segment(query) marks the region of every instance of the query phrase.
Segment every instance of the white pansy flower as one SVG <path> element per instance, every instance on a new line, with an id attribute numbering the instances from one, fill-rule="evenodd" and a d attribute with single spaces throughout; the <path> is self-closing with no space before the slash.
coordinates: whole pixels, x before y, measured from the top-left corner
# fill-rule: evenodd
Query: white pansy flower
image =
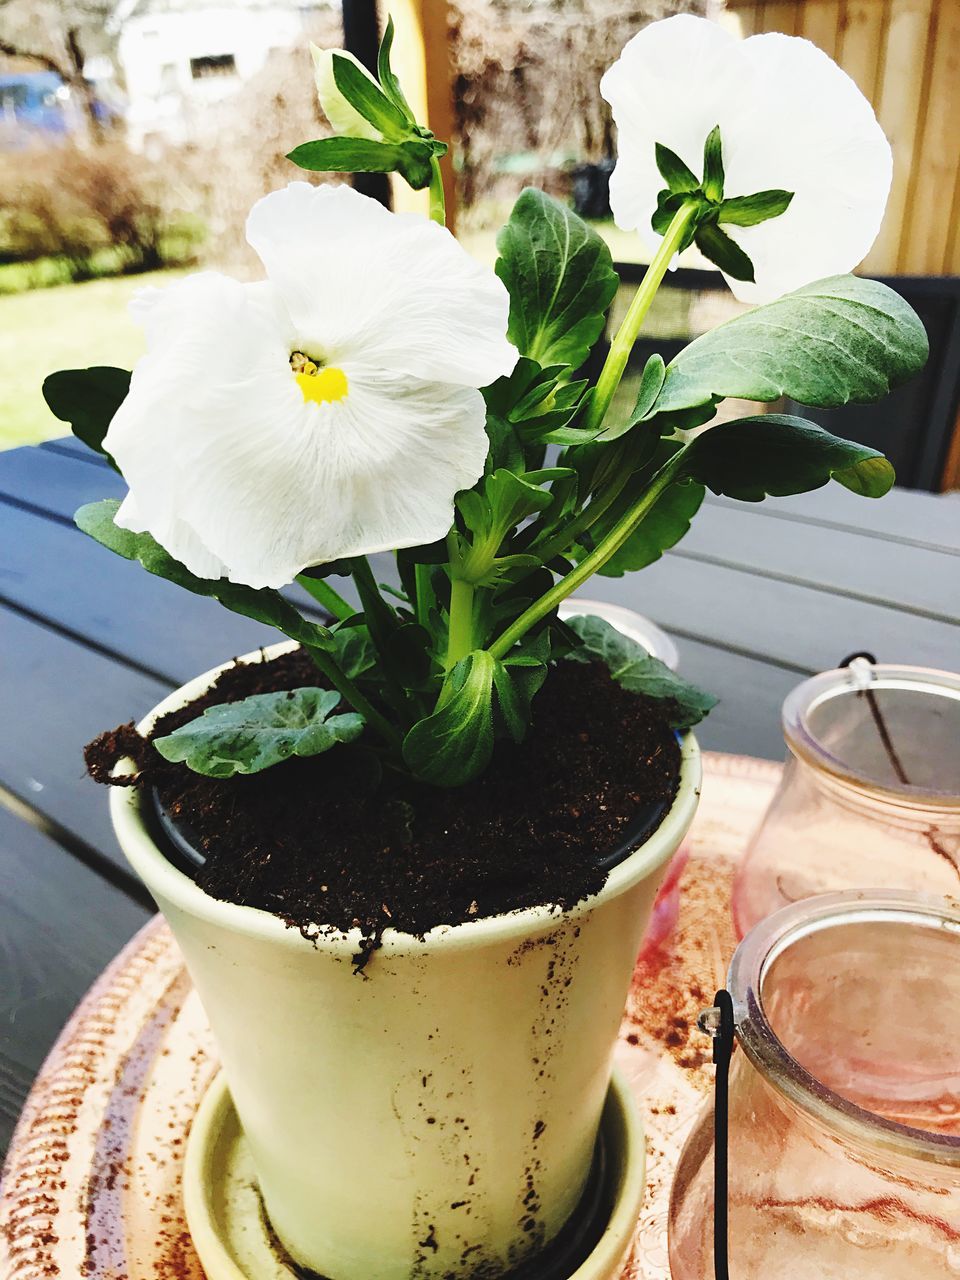
<path id="1" fill-rule="evenodd" d="M 311 42 L 310 47 L 319 104 L 327 119 L 337 135 L 380 141 L 382 136 L 378 129 L 364 118 L 343 95 L 337 86 L 334 71 L 334 55 L 348 60 L 376 86 L 376 80 L 356 57 L 348 51 L 340 49 L 322 49 Z"/>
<path id="2" fill-rule="evenodd" d="M 601 93 L 611 105 L 619 134 L 617 165 L 611 179 L 611 207 L 620 228 L 638 231 L 653 248 L 657 241 L 650 222 L 665 183 L 656 165 L 655 145 L 661 142 L 701 176 L 704 142 L 715 125 L 720 127 L 727 199 L 777 188 L 795 194 L 785 213 L 752 227 L 724 224 L 721 229 L 741 247 L 755 265 L 755 284 L 726 278 L 736 296 L 746 302 L 765 302 L 817 279 L 851 270 L 865 257 L 879 231 L 892 176 L 892 152 L 870 105 L 850 77 L 810 41 L 774 33 L 740 39 L 714 22 L 682 14 L 641 29 L 601 80 Z"/>
<path id="3" fill-rule="evenodd" d="M 506 338 L 509 297 L 493 271 L 474 262 L 446 229 L 415 214 L 396 215 L 346 186 L 293 184 L 258 201 L 247 220 L 247 237 L 266 267 L 267 281 L 246 285 L 217 273 L 200 273 L 161 290 L 146 290 L 132 309 L 146 330 L 147 352 L 134 371 L 128 395 L 110 424 L 105 442 L 131 488 L 116 517 L 120 527 L 148 533 L 196 575 L 263 587 L 287 585 L 303 568 L 338 558 L 432 542 L 448 533 L 455 494 L 481 477 L 487 448 L 482 387 L 512 370 L 517 354 Z"/>

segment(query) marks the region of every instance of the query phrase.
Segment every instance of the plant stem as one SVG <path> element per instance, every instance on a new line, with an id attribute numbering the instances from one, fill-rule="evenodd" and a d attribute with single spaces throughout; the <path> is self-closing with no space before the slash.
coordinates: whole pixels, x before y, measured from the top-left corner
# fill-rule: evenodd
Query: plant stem
<path id="1" fill-rule="evenodd" d="M 431 159 L 431 180 L 429 190 L 429 215 L 432 220 L 444 226 L 446 222 L 445 207 L 445 198 L 441 170 L 438 158 L 434 155 Z"/>
<path id="2" fill-rule="evenodd" d="M 350 678 L 346 676 L 337 664 L 326 651 L 310 646 L 305 646 L 313 662 L 352 708 L 362 716 L 367 725 L 381 737 L 394 752 L 399 752 L 401 744 L 401 735 L 380 712 L 378 712 Z"/>
<path id="3" fill-rule="evenodd" d="M 350 618 L 357 612 L 349 603 L 333 589 L 325 579 L 314 578 L 306 574 L 302 574 L 297 576 L 297 581 L 319 604 L 340 621 Z"/>
<path id="4" fill-rule="evenodd" d="M 388 658 L 388 646 L 391 635 L 397 625 L 396 616 L 381 594 L 370 565 L 365 555 L 350 559 L 351 572 L 360 598 L 366 624 L 380 659 L 379 665 L 392 703 L 401 715 L 409 704 L 411 695 L 394 676 Z"/>
<path id="5" fill-rule="evenodd" d="M 625 467 L 622 474 L 614 477 L 606 487 L 573 519 L 542 544 L 533 544 L 530 551 L 539 557 L 545 563 L 568 548 L 582 532 L 590 528 L 610 507 L 620 495 L 630 479 L 630 473 Z"/>
<path id="6" fill-rule="evenodd" d="M 591 429 L 600 428 L 622 378 L 631 352 L 643 323 L 665 274 L 684 239 L 697 212 L 698 204 L 692 201 L 683 205 L 674 216 L 612 342 L 583 425 Z"/>
<path id="7" fill-rule="evenodd" d="M 383 598 L 381 594 L 369 562 L 365 556 L 359 556 L 351 559 L 349 563 L 368 627 L 373 635 L 380 635 L 392 628 L 393 622 L 392 610 Z"/>
<path id="8" fill-rule="evenodd" d="M 473 619 L 475 586 L 460 578 L 452 578 L 449 623 L 448 649 L 445 662 L 445 671 L 451 670 L 457 663 L 474 649 Z"/>
<path id="9" fill-rule="evenodd" d="M 529 607 L 489 647 L 489 652 L 496 658 L 503 658 L 517 641 L 533 626 L 552 611 L 608 561 L 625 542 L 652 508 L 679 470 L 685 451 L 681 450 L 662 466 L 642 496 L 631 505 L 606 536 L 588 556 Z"/>
<path id="10" fill-rule="evenodd" d="M 431 571 L 433 566 L 427 564 L 417 563 L 414 568 L 415 599 L 414 604 L 416 618 L 419 625 L 427 627 L 429 618 L 430 610 L 434 602 L 434 596 L 431 584 Z"/>

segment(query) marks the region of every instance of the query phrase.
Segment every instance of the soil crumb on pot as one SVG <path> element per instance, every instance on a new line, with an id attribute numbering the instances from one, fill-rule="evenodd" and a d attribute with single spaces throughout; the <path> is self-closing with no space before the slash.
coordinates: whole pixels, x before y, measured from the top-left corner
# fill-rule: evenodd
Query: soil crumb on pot
<path id="1" fill-rule="evenodd" d="M 524 744 L 501 743 L 484 778 L 451 791 L 418 784 L 387 771 L 375 789 L 363 751 L 344 746 L 308 759 L 295 758 L 256 775 L 213 780 L 168 762 L 126 726 L 97 738 L 85 751 L 89 772 L 103 781 L 120 754 L 134 756 L 141 788 L 155 787 L 168 813 L 187 828 L 206 859 L 195 880 L 211 896 L 273 912 L 311 938 L 326 929 L 360 928 L 364 938 L 362 964 L 388 926 L 420 936 L 438 924 L 456 924 L 532 905 L 568 907 L 601 888 L 608 873 L 602 862 L 629 838 L 652 804 L 657 807 L 651 824 L 636 831 L 637 840 L 657 826 L 678 788 L 680 749 L 661 703 L 623 690 L 601 664 L 558 663 L 534 703 L 533 723 Z M 163 736 L 198 716 L 206 707 L 263 692 L 325 683 L 307 655 L 297 650 L 265 663 L 235 664 L 200 699 L 160 720 L 152 736 Z"/>

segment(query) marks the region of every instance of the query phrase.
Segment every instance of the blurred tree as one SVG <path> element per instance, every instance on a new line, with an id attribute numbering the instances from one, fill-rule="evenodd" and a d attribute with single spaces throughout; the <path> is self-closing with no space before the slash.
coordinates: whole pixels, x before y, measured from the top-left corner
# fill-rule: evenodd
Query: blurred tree
<path id="1" fill-rule="evenodd" d="M 456 73 L 454 92 L 459 145 L 462 202 L 468 207 L 491 195 L 512 194 L 520 178 L 550 186 L 558 156 L 596 163 L 614 154 L 613 122 L 597 87 L 601 76 L 618 55 L 626 41 L 646 23 L 681 11 L 712 15 L 720 8 L 720 0 L 450 0 L 452 55 Z M 517 172 L 510 176 L 511 159 Z"/>
<path id="2" fill-rule="evenodd" d="M 114 6 L 111 0 L 0 0 L 0 53 L 12 59 L 21 59 L 37 67 L 56 73 L 77 98 L 85 117 L 87 129 L 93 141 L 102 141 L 103 126 L 97 105 L 96 90 L 84 76 L 84 65 L 91 52 L 90 40 L 102 41 L 108 17 Z"/>

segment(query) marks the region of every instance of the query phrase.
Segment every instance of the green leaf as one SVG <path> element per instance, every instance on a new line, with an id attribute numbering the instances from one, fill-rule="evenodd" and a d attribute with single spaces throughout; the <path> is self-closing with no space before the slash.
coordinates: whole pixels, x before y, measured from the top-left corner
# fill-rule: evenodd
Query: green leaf
<path id="1" fill-rule="evenodd" d="M 722 271 L 737 280 L 753 282 L 755 277 L 753 264 L 750 259 L 734 240 L 712 223 L 702 223 L 697 228 L 694 235 L 694 240 L 699 250 Z"/>
<path id="2" fill-rule="evenodd" d="M 794 193 L 777 189 L 773 189 L 745 196 L 724 200 L 719 211 L 718 222 L 741 226 L 754 226 L 784 213 L 792 201 Z"/>
<path id="3" fill-rule="evenodd" d="M 544 365 L 559 364 L 579 368 L 603 330 L 606 312 L 619 286 L 609 250 L 601 237 L 570 209 L 537 190 L 527 189 L 519 196 L 508 221 L 497 237 L 499 255 L 495 270 L 510 293 L 509 337 L 520 353 Z"/>
<path id="4" fill-rule="evenodd" d="M 928 355 L 926 331 L 911 307 L 893 290 L 877 282 L 850 276 L 838 276 L 814 283 L 716 327 L 687 346 L 668 366 L 664 384 L 653 410 L 658 414 L 708 404 L 713 397 L 735 397 L 769 403 L 783 396 L 821 409 L 876 400 L 920 371 Z"/>
<path id="5" fill-rule="evenodd" d="M 402 141 L 410 136 L 411 124 L 407 116 L 383 91 L 376 83 L 348 58 L 333 53 L 333 79 L 338 90 L 354 109 L 379 131 L 387 141 Z"/>
<path id="6" fill-rule="evenodd" d="M 355 679 L 375 667 L 377 660 L 377 652 L 366 625 L 354 625 L 346 624 L 336 627 L 331 633 L 330 651 L 340 669 L 347 678 Z"/>
<path id="7" fill-rule="evenodd" d="M 438 786 L 455 787 L 475 779 L 485 770 L 493 753 L 494 735 L 492 695 L 496 661 L 486 650 L 477 650 L 460 660 L 447 676 L 438 708 L 428 717 L 415 724 L 405 737 L 402 750 L 405 763 L 418 779 Z"/>
<path id="8" fill-rule="evenodd" d="M 664 145 L 657 143 L 655 149 L 657 167 L 671 193 L 686 193 L 695 191 L 700 187 L 699 179 L 677 154 Z"/>
<path id="9" fill-rule="evenodd" d="M 344 172 L 351 173 L 374 172 L 400 172 L 416 189 L 429 184 L 431 147 L 423 142 L 410 140 L 398 143 L 347 137 L 332 137 L 304 143 L 288 154 L 287 158 L 305 170 L 320 172 Z"/>
<path id="10" fill-rule="evenodd" d="M 547 630 L 528 638 L 501 663 L 485 650 L 476 650 L 464 658 L 448 674 L 435 712 L 411 728 L 403 743 L 403 759 L 417 778 L 438 786 L 457 787 L 478 778 L 489 764 L 496 739 L 504 736 L 521 743 L 529 726 L 532 700 L 546 678 L 551 642 Z"/>
<path id="11" fill-rule="evenodd" d="M 331 632 L 326 628 L 308 621 L 276 591 L 269 589 L 255 589 L 221 579 L 204 579 L 197 577 L 171 556 L 148 533 L 134 533 L 120 528 L 113 522 L 120 502 L 110 499 L 82 506 L 75 515 L 75 524 L 86 534 L 125 559 L 138 561 L 148 571 L 198 595 L 212 597 L 232 611 L 273 626 L 302 644 L 323 649 L 332 648 Z"/>
<path id="12" fill-rule="evenodd" d="M 712 202 L 718 202 L 723 199 L 724 183 L 724 171 L 722 155 L 722 142 L 719 126 L 715 126 L 706 139 L 704 148 L 702 189 L 705 196 Z"/>
<path id="13" fill-rule="evenodd" d="M 658 559 L 667 550 L 677 544 L 688 531 L 692 520 L 703 500 L 704 488 L 702 484 L 687 480 L 672 484 L 665 490 L 649 513 L 627 540 L 599 571 L 602 576 L 615 577 L 644 568 Z"/>
<path id="14" fill-rule="evenodd" d="M 569 365 L 551 365 L 543 368 L 535 361 L 522 356 L 511 374 L 500 378 L 484 390 L 489 422 L 492 417 L 517 433 L 520 442 L 529 446 L 550 443 L 580 443 L 595 436 L 595 431 L 587 431 L 572 425 L 584 406 L 583 396 L 587 385 L 585 380 L 570 382 L 564 380 L 570 372 Z M 501 428 L 495 424 L 498 443 L 502 444 Z"/>
<path id="15" fill-rule="evenodd" d="M 717 698 L 686 682 L 662 662 L 648 654 L 640 644 L 624 635 L 606 621 L 593 615 L 579 615 L 566 619 L 566 626 L 580 638 L 580 646 L 569 653 L 566 659 L 582 662 L 603 662 L 616 682 L 629 691 L 674 704 L 669 711 L 669 724 L 676 729 L 687 729 L 699 722 L 717 704 Z"/>
<path id="16" fill-rule="evenodd" d="M 517 744 L 524 740 L 530 722 L 532 701 L 547 677 L 551 644 L 548 631 L 544 630 L 538 636 L 528 637 L 520 650 L 495 664 L 494 672 L 495 708 L 495 736 L 507 736 Z"/>
<path id="17" fill-rule="evenodd" d="M 239 701 L 212 706 L 196 719 L 153 743 L 165 760 L 185 763 L 192 771 L 215 778 L 227 778 L 239 774 L 254 774 L 294 756 L 306 757 L 320 754 L 341 743 L 351 742 L 361 735 L 365 721 L 355 712 L 331 715 L 341 699 L 336 691 L 307 687 L 294 690 L 256 694 Z"/>
<path id="18" fill-rule="evenodd" d="M 479 489 L 462 492 L 457 496 L 456 505 L 471 536 L 469 543 L 459 537 L 460 553 L 455 568 L 455 576 L 478 585 L 493 586 L 498 574 L 498 552 L 506 536 L 526 517 L 547 509 L 553 500 L 550 492 L 540 486 L 545 483 L 572 475 L 568 468 L 516 474 L 506 469 L 499 469 L 485 476 Z"/>
<path id="19" fill-rule="evenodd" d="M 412 124 L 415 118 L 398 80 L 391 66 L 391 54 L 395 31 L 392 16 L 388 15 L 386 26 L 378 53 L 378 77 L 381 87 L 386 95 L 397 108 Z"/>
<path id="20" fill-rule="evenodd" d="M 90 448 L 105 457 L 116 470 L 116 465 L 103 446 L 103 440 L 111 421 L 128 393 L 131 376 L 130 371 L 104 366 L 97 366 L 84 369 L 63 370 L 48 375 L 42 385 L 43 396 L 52 413 L 60 420 L 69 423 L 74 435 Z"/>
<path id="21" fill-rule="evenodd" d="M 599 442 L 604 443 L 614 440 L 625 434 L 650 414 L 662 388 L 666 373 L 664 361 L 660 353 L 654 353 L 648 358 L 642 373 L 635 406 L 632 413 L 625 423 L 608 428 L 598 438 Z"/>
<path id="22" fill-rule="evenodd" d="M 684 452 L 682 472 L 717 493 L 747 501 L 761 501 L 766 495 L 783 496 L 809 491 L 824 486 L 832 478 L 861 496 L 882 497 L 895 482 L 895 471 L 887 459 L 875 449 L 837 437 L 811 422 L 788 415 L 762 415 L 719 424 L 694 438 Z"/>

